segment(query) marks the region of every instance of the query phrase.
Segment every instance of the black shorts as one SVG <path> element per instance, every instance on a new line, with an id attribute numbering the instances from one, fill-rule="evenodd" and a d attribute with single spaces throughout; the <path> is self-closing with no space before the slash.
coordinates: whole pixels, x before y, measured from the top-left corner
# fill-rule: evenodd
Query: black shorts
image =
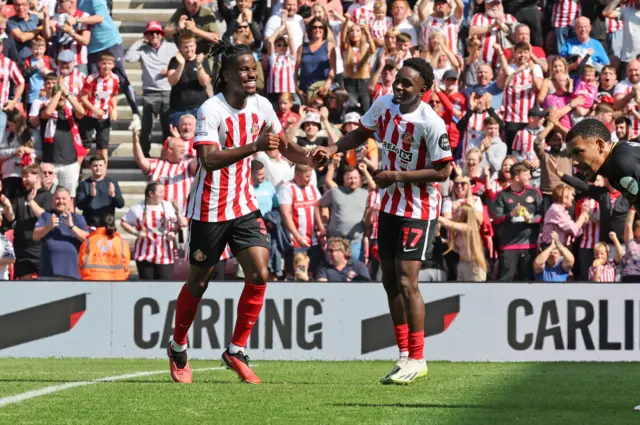
<path id="1" fill-rule="evenodd" d="M 189 256 L 190 264 L 203 267 L 212 267 L 218 262 L 228 243 L 234 256 L 244 249 L 257 246 L 269 249 L 270 245 L 266 226 L 259 210 L 236 219 L 220 222 L 206 222 L 191 220 L 189 230 Z"/>
<path id="2" fill-rule="evenodd" d="M 432 250 L 437 220 L 423 220 L 393 215 L 380 211 L 378 221 L 378 252 L 380 260 L 390 260 L 392 259 L 414 261 L 423 261 L 428 257 Z"/>
<path id="3" fill-rule="evenodd" d="M 92 138 L 92 133 L 95 129 L 95 141 L 97 149 L 108 149 L 109 141 L 110 137 L 111 123 L 109 119 L 99 120 L 96 118 L 85 116 L 80 121 L 79 129 L 83 145 L 85 148 L 90 149 L 91 145 L 94 141 Z"/>

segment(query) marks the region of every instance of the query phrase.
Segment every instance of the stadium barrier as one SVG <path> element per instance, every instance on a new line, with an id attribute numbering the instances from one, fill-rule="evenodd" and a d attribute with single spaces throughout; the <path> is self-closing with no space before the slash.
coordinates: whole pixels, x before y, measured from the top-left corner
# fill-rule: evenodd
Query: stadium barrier
<path id="1" fill-rule="evenodd" d="M 420 284 L 425 303 L 426 357 L 431 360 L 472 361 L 636 361 L 640 358 L 640 285 L 584 284 L 559 285 L 541 284 L 490 284 Z M 7 282 L 0 286 L 0 357 L 164 358 L 166 345 L 172 333 L 175 299 L 183 283 Z M 393 330 L 382 285 L 373 283 L 274 283 L 269 286 L 264 308 L 252 334 L 247 351 L 255 359 L 278 360 L 321 360 L 394 359 L 397 355 Z M 190 358 L 216 359 L 231 338 L 236 307 L 243 285 L 234 282 L 210 284 L 190 333 Z"/>

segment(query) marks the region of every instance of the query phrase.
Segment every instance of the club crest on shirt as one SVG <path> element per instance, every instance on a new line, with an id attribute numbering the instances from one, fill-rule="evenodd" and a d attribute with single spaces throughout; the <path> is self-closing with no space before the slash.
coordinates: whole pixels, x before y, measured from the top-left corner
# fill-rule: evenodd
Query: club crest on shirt
<path id="1" fill-rule="evenodd" d="M 529 197 L 526 197 L 525 201 L 528 203 L 534 203 L 535 201 L 535 199 L 531 196 L 527 196 Z"/>
<path id="2" fill-rule="evenodd" d="M 408 143 L 412 143 L 413 141 L 413 134 L 408 132 L 405 132 L 402 137 L 403 142 Z"/>
<path id="3" fill-rule="evenodd" d="M 207 257 L 206 256 L 202 251 L 198 249 L 192 254 L 193 257 L 196 261 L 201 262 L 205 261 Z"/>
<path id="4" fill-rule="evenodd" d="M 258 135 L 260 131 L 260 128 L 258 124 L 256 123 L 252 125 L 251 129 L 251 133 L 254 137 Z"/>
<path id="5" fill-rule="evenodd" d="M 205 136 L 207 135 L 206 128 L 206 118 L 203 116 L 197 120 L 196 131 L 196 136 Z"/>

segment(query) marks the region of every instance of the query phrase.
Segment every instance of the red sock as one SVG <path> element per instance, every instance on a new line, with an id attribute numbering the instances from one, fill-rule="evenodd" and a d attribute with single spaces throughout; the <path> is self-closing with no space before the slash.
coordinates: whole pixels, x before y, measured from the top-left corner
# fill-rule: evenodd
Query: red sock
<path id="1" fill-rule="evenodd" d="M 420 331 L 418 332 L 410 332 L 408 335 L 408 341 L 409 359 L 420 360 L 424 359 L 424 331 Z"/>
<path id="2" fill-rule="evenodd" d="M 407 353 L 409 350 L 409 343 L 408 341 L 409 329 L 407 324 L 403 324 L 401 325 L 397 325 L 394 327 L 396 340 L 400 353 Z"/>
<path id="3" fill-rule="evenodd" d="M 266 285 L 254 285 L 246 282 L 237 307 L 237 317 L 233 335 L 230 343 L 240 347 L 246 347 L 246 343 L 262 308 L 266 289 Z"/>
<path id="4" fill-rule="evenodd" d="M 187 289 L 186 283 L 182 288 L 177 300 L 173 339 L 176 344 L 183 345 L 187 344 L 187 333 L 196 315 L 200 299 L 193 296 Z"/>

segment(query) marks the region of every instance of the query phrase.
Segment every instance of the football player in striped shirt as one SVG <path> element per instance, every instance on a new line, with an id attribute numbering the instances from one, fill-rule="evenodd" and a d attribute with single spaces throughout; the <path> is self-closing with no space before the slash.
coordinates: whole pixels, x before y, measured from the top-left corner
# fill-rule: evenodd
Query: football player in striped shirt
<path id="1" fill-rule="evenodd" d="M 213 268 L 228 244 L 245 273 L 245 285 L 238 302 L 235 328 L 228 348 L 222 355 L 223 362 L 238 375 L 242 382 L 257 384 L 261 382 L 248 365 L 248 358 L 244 353 L 248 338 L 262 308 L 268 276 L 269 246 L 266 227 L 261 215 L 251 182 L 250 167 L 252 156 L 259 151 L 278 150 L 291 162 L 309 165 L 310 159 L 306 152 L 296 144 L 288 144 L 280 123 L 270 102 L 256 93 L 257 64 L 250 47 L 242 44 L 231 45 L 223 40 L 212 48 L 211 55 L 221 55 L 219 72 L 215 86 L 215 94 L 199 108 L 194 144 L 199 162 L 187 203 L 186 218 L 191 220 L 189 230 L 189 249 L 190 271 L 189 276 L 177 299 L 174 333 L 172 340 L 167 348 L 172 379 L 179 383 L 192 383 L 192 375 L 187 356 L 187 333 L 194 319 L 200 301 L 208 285 Z"/>
<path id="2" fill-rule="evenodd" d="M 424 359 L 424 304 L 418 285 L 418 275 L 422 263 L 427 257 L 432 247 L 441 201 L 437 183 L 448 179 L 451 172 L 452 155 L 445 123 L 427 103 L 420 100 L 432 87 L 434 82 L 433 69 L 423 58 L 406 59 L 393 84 L 393 94 L 379 97 L 361 119 L 359 128 L 350 132 L 335 144 L 328 147 L 318 147 L 312 153 L 315 165 L 320 166 L 337 153 L 343 153 L 362 145 L 377 131 L 380 135 L 382 150 L 382 169 L 373 177 L 380 190 L 381 202 L 379 217 L 378 249 L 385 288 L 401 357 L 388 375 L 382 378 L 382 383 L 407 384 L 427 375 L 427 365 Z"/>

